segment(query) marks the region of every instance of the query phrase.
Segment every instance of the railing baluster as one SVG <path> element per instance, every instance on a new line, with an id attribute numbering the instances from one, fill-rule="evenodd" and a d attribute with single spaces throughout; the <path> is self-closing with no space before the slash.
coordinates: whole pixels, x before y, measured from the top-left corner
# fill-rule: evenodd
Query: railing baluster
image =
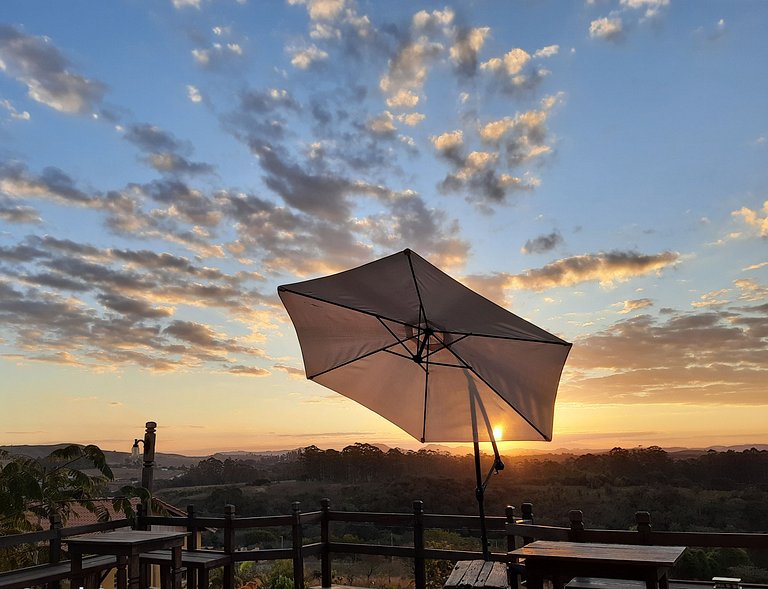
<path id="1" fill-rule="evenodd" d="M 321 559 L 321 584 L 323 588 L 330 588 L 332 584 L 332 572 L 329 546 L 330 538 L 330 524 L 329 519 L 330 499 L 324 497 L 321 501 L 321 542 L 322 546 Z"/>
<path id="2" fill-rule="evenodd" d="M 580 510 L 570 510 L 569 515 L 570 528 L 569 535 L 569 540 L 573 542 L 582 542 L 584 539 L 584 533 L 583 512 Z"/>
<path id="3" fill-rule="evenodd" d="M 637 511 L 635 514 L 635 518 L 637 527 L 637 531 L 640 536 L 640 543 L 646 545 L 650 545 L 651 521 L 650 513 L 647 511 Z"/>
<path id="4" fill-rule="evenodd" d="M 292 529 L 293 574 L 294 578 L 294 589 L 304 589 L 304 566 L 302 550 L 303 539 L 301 519 L 300 502 L 294 502 L 292 505 L 292 514 L 293 518 Z"/>
<path id="5" fill-rule="evenodd" d="M 414 544 L 414 561 L 415 589 L 426 589 L 426 574 L 424 554 L 424 547 L 423 502 L 418 500 L 413 502 L 414 522 L 413 530 Z"/>
<path id="6" fill-rule="evenodd" d="M 224 549 L 225 553 L 231 556 L 234 551 L 234 531 L 233 520 L 235 516 L 235 506 L 230 504 L 225 506 L 224 523 Z M 223 589 L 234 589 L 234 565 L 231 561 L 223 567 Z"/>
<path id="7" fill-rule="evenodd" d="M 187 505 L 187 529 L 190 534 L 186 541 L 188 551 L 189 550 L 198 550 L 198 528 L 194 518 L 196 518 L 194 505 Z M 187 567 L 187 585 L 188 589 L 198 589 L 198 572 L 196 567 Z M 206 586 L 201 589 L 208 589 Z"/>

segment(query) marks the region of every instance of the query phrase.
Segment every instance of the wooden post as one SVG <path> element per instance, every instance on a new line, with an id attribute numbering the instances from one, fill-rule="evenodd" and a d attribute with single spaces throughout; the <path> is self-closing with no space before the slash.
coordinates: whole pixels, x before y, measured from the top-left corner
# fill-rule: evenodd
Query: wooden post
<path id="1" fill-rule="evenodd" d="M 150 495 L 150 499 L 144 501 L 146 504 L 146 515 L 152 515 L 151 498 L 153 487 L 153 481 L 155 458 L 156 432 L 157 422 L 150 421 L 146 423 L 146 430 L 143 443 L 142 487 L 146 489 Z"/>
<path id="2" fill-rule="evenodd" d="M 650 513 L 647 511 L 637 511 L 635 514 L 635 518 L 637 526 L 637 531 L 640 536 L 640 543 L 646 545 L 650 545 L 651 524 Z"/>
<path id="3" fill-rule="evenodd" d="M 230 504 L 225 506 L 224 523 L 224 549 L 225 553 L 231 556 L 234 552 L 234 531 L 233 520 L 235 516 L 235 506 Z M 223 567 L 223 589 L 234 589 L 234 563 L 230 561 L 228 564 Z"/>
<path id="4" fill-rule="evenodd" d="M 302 547 L 303 547 L 303 539 L 301 517 L 300 502 L 293 502 L 292 507 L 292 515 L 293 519 L 292 526 L 292 549 L 294 589 L 304 589 L 304 567 Z"/>
<path id="5" fill-rule="evenodd" d="M 570 528 L 568 537 L 571 542 L 579 542 L 583 541 L 584 524 L 583 521 L 583 512 L 580 510 L 571 510 L 569 513 Z"/>
<path id="6" fill-rule="evenodd" d="M 521 503 L 521 507 L 522 515 L 521 522 L 527 524 L 534 524 L 533 504 L 529 502 Z M 534 538 L 530 537 L 523 537 L 523 544 L 528 544 L 534 541 Z"/>
<path id="7" fill-rule="evenodd" d="M 49 547 L 49 563 L 58 563 L 61 559 L 61 533 L 62 525 L 61 516 L 58 514 L 50 514 L 49 519 L 50 529 L 55 531 L 55 536 L 50 540 Z M 47 584 L 48 589 L 59 589 L 60 584 L 58 581 L 54 581 Z"/>
<path id="8" fill-rule="evenodd" d="M 324 497 L 321 501 L 321 542 L 322 546 L 321 557 L 321 586 L 326 589 L 331 587 L 332 583 L 332 574 L 329 544 L 330 540 L 329 519 L 330 499 Z"/>
<path id="9" fill-rule="evenodd" d="M 424 553 L 424 536 L 423 513 L 423 502 L 417 500 L 413 502 L 414 522 L 414 565 L 415 589 L 426 589 L 426 575 Z"/>
<path id="10" fill-rule="evenodd" d="M 148 527 L 146 519 L 147 515 L 146 509 L 146 505 L 142 504 L 137 505 L 137 511 L 135 523 L 134 525 L 137 530 L 143 531 L 147 531 Z"/>
<path id="11" fill-rule="evenodd" d="M 195 520 L 195 514 L 194 505 L 187 505 L 187 529 L 190 534 L 187 538 L 186 545 L 188 550 L 198 550 L 198 527 Z M 197 589 L 198 585 L 197 567 L 187 567 L 187 585 L 188 589 Z"/>
<path id="12" fill-rule="evenodd" d="M 143 502 L 137 506 L 137 512 L 134 524 L 134 528 L 141 531 L 146 531 L 150 528 L 147 522 L 147 509 L 148 505 L 144 502 Z M 144 587 L 151 587 L 151 582 L 152 566 L 145 563 L 141 563 L 140 568 L 141 585 Z M 116 578 L 120 578 L 121 571 L 125 574 L 127 579 L 127 573 L 125 566 L 119 567 Z M 122 586 L 126 585 L 117 585 Z"/>
<path id="13" fill-rule="evenodd" d="M 515 507 L 511 505 L 507 505 L 505 509 L 505 524 L 515 524 Z M 506 534 L 507 546 L 507 551 L 513 551 L 516 547 L 516 539 L 514 535 Z"/>
<path id="14" fill-rule="evenodd" d="M 507 580 L 511 589 L 521 589 L 522 580 L 519 571 L 519 563 L 517 557 L 509 562 L 507 568 Z M 505 524 L 515 524 L 515 506 L 507 505 L 505 509 Z M 506 534 L 507 546 L 508 553 L 518 547 L 518 537 L 512 534 Z"/>

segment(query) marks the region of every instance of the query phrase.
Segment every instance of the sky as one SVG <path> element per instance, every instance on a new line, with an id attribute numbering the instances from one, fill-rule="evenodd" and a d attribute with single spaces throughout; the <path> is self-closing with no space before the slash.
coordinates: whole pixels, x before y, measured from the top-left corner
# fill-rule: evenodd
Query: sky
<path id="1" fill-rule="evenodd" d="M 276 286 L 340 271 L 409 248 L 508 310 L 573 343 L 559 388 L 552 443 L 506 444 L 546 450 L 647 446 L 680 447 L 768 443 L 768 75 L 768 3 L 678 0 L 546 0 L 441 2 L 325 0 L 115 0 L 111 2 L 3 0 L 0 23 L 0 444 L 89 443 L 126 452 L 149 420 L 158 422 L 158 451 L 203 455 L 222 450 L 262 450 L 368 442 L 418 449 L 418 441 L 356 403 L 305 379 L 298 339 L 276 293 Z"/>

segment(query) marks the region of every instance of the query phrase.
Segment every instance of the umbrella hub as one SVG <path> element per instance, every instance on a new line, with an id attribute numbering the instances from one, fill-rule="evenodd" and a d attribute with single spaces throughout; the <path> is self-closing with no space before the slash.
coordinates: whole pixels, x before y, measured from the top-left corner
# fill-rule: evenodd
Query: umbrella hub
<path id="1" fill-rule="evenodd" d="M 420 325 L 415 327 L 411 326 L 407 326 L 407 337 L 415 344 L 415 349 L 411 355 L 412 360 L 418 364 L 424 363 L 430 355 L 438 351 L 449 347 L 449 334 L 437 331 L 432 327 L 428 325 Z"/>

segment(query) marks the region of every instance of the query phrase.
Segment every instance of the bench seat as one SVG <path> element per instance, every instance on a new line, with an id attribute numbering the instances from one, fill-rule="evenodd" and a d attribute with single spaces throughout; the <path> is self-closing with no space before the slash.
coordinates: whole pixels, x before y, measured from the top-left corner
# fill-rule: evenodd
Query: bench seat
<path id="1" fill-rule="evenodd" d="M 478 560 L 458 561 L 445 584 L 443 589 L 509 589 L 509 582 L 506 563 Z"/>
<path id="2" fill-rule="evenodd" d="M 0 573 L 0 589 L 22 589 L 34 586 L 38 586 L 71 578 L 71 561 L 67 560 L 56 563 L 43 564 L 7 572 Z M 116 556 L 93 556 L 82 559 L 83 576 L 87 578 L 97 573 L 114 568 L 116 564 Z M 98 588 L 98 582 L 94 585 Z"/>
<path id="3" fill-rule="evenodd" d="M 564 586 L 568 589 L 645 589 L 646 585 L 643 581 L 592 577 L 575 577 Z"/>

